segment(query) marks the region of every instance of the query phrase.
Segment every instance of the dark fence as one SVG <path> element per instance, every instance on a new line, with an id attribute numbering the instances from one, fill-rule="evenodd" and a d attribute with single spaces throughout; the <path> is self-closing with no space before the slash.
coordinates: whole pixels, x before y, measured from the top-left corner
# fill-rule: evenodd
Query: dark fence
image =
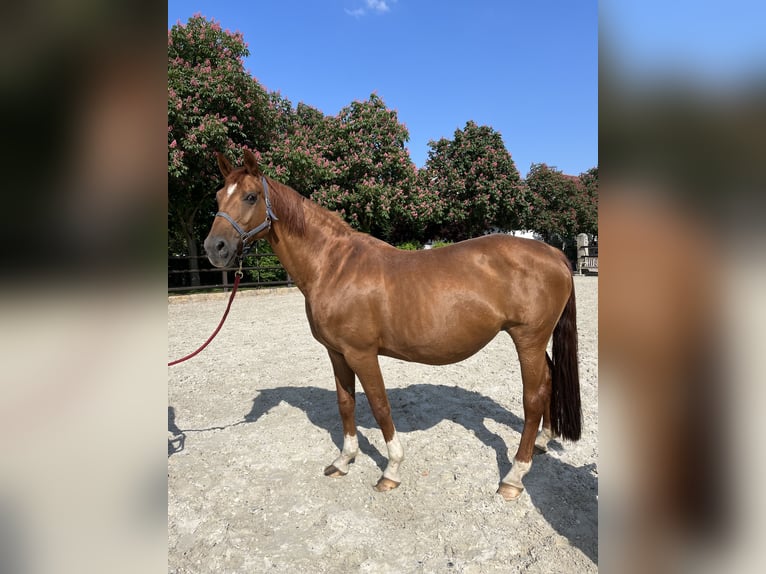
<path id="1" fill-rule="evenodd" d="M 213 291 L 222 289 L 226 292 L 234 281 L 234 273 L 239 267 L 233 267 L 222 269 L 213 267 L 205 255 L 196 257 L 184 256 L 168 256 L 168 292 L 178 292 Z M 244 259 L 242 268 L 243 276 L 239 287 L 257 287 L 292 286 L 293 282 L 275 255 L 271 253 L 252 253 Z M 192 269 L 192 260 L 196 260 L 198 269 Z"/>
<path id="2" fill-rule="evenodd" d="M 226 291 L 233 285 L 236 267 L 221 269 L 213 267 L 205 255 L 195 257 L 185 256 L 168 256 L 168 292 L 201 292 L 221 290 Z M 257 251 L 246 256 L 243 263 L 243 278 L 240 283 L 241 287 L 259 287 L 290 286 L 294 285 L 291 278 L 274 254 L 269 251 L 259 252 Z M 598 238 L 586 238 L 583 242 L 582 235 L 578 236 L 577 255 L 575 269 L 578 273 L 598 273 Z M 197 269 L 193 269 L 191 264 L 194 259 L 197 263 Z"/>

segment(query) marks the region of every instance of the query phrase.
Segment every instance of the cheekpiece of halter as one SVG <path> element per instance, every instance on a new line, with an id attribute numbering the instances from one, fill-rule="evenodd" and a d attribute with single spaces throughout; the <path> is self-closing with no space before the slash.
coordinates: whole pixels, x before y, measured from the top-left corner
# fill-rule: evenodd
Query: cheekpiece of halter
<path id="1" fill-rule="evenodd" d="M 264 221 L 253 229 L 246 232 L 239 226 L 233 218 L 226 213 L 221 211 L 217 212 L 215 216 L 225 218 L 234 228 L 240 236 L 240 240 L 242 244 L 241 255 L 242 257 L 252 249 L 253 243 L 247 244 L 248 240 L 265 229 L 271 229 L 272 220 L 278 221 L 278 217 L 274 214 L 268 193 L 268 185 L 265 176 L 262 176 L 262 181 L 264 200 L 266 207 L 266 216 Z"/>

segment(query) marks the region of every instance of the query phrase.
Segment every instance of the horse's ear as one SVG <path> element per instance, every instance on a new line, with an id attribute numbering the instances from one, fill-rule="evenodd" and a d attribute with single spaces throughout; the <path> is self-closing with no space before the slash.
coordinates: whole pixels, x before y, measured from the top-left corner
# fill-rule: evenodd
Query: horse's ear
<path id="1" fill-rule="evenodd" d="M 228 177 L 228 176 L 233 169 L 231 164 L 225 156 L 221 152 L 216 152 L 216 156 L 219 168 L 224 178 Z"/>
<path id="2" fill-rule="evenodd" d="M 261 176 L 262 174 L 260 167 L 259 167 L 257 159 L 253 153 L 249 150 L 245 149 L 244 152 L 244 163 L 247 170 L 250 175 L 255 176 Z"/>

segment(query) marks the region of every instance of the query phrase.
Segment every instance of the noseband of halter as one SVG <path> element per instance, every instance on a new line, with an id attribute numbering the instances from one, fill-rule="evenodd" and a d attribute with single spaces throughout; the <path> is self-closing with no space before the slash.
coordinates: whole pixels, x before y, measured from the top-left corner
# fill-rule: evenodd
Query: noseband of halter
<path id="1" fill-rule="evenodd" d="M 274 214 L 268 194 L 268 185 L 265 176 L 262 176 L 262 182 L 264 199 L 266 207 L 266 217 L 264 221 L 252 230 L 245 232 L 236 222 L 231 216 L 224 212 L 220 211 L 215 215 L 226 219 L 231 224 L 240 236 L 240 240 L 242 244 L 242 255 L 248 252 L 253 244 L 245 245 L 248 240 L 265 229 L 270 229 L 272 221 L 278 221 L 278 217 Z"/>

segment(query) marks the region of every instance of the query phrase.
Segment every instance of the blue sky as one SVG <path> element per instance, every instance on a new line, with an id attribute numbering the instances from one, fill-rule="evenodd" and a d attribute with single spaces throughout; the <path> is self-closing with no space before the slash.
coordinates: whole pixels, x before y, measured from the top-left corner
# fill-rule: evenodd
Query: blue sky
<path id="1" fill-rule="evenodd" d="M 761 0 L 729 0 L 725 2 L 706 0 L 643 0 L 639 2 L 627 2 L 623 0 L 602 0 L 599 4 L 603 46 L 606 54 L 619 64 L 620 73 L 642 85 L 648 80 L 690 81 L 701 87 L 727 86 L 759 75 L 763 77 L 766 70 L 766 3 Z"/>
<path id="2" fill-rule="evenodd" d="M 168 0 L 168 26 L 185 21 L 196 12 L 216 20 L 224 27 L 243 34 L 252 55 L 246 60 L 246 67 L 268 91 L 278 91 L 295 105 L 302 101 L 332 116 L 347 104 L 376 92 L 407 127 L 411 138 L 407 145 L 414 163 L 421 168 L 427 159 L 428 141 L 453 136 L 469 119 L 499 131 L 522 176 L 526 176 L 531 163 L 546 163 L 574 176 L 598 164 L 597 55 L 597 4 L 595 0 L 303 0 L 246 1 L 198 0 Z"/>

